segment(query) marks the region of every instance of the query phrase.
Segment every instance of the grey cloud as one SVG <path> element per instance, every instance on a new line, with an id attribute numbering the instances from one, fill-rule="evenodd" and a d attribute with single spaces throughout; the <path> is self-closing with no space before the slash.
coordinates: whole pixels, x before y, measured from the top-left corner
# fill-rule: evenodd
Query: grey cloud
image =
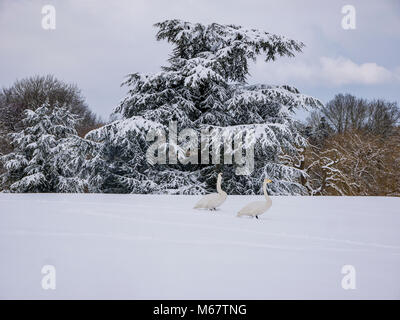
<path id="1" fill-rule="evenodd" d="M 106 118 L 127 91 L 119 86 L 125 75 L 132 72 L 156 72 L 168 57 L 170 46 L 166 43 L 156 41 L 153 23 L 166 19 L 176 18 L 207 23 L 215 22 L 235 24 L 257 28 L 291 37 L 306 43 L 305 51 L 294 59 L 277 61 L 273 67 L 267 66 L 260 62 L 252 66 L 253 78 L 249 81 L 273 83 L 283 78 L 276 75 L 286 72 L 286 82 L 297 81 L 301 88 L 319 97 L 319 93 L 327 96 L 327 86 L 333 85 L 327 81 L 315 81 L 313 68 L 320 63 L 320 57 L 326 57 L 335 61 L 341 56 L 359 66 L 370 63 L 387 70 L 393 70 L 399 65 L 398 59 L 400 32 L 400 13 L 398 1 L 351 1 L 357 11 L 357 30 L 345 32 L 341 27 L 341 7 L 347 3 L 341 0 L 331 1 L 308 0 L 304 1 L 234 1 L 230 0 L 218 1 L 185 0 L 157 1 L 127 0 L 107 1 L 73 0 L 51 1 L 24 1 L 2 0 L 0 4 L 0 85 L 9 86 L 14 80 L 35 74 L 52 73 L 63 80 L 76 83 L 82 90 L 91 108 Z M 46 31 L 41 28 L 41 7 L 46 4 L 53 4 L 57 11 L 57 27 L 55 31 Z M 299 79 L 288 71 L 301 65 L 310 66 L 311 70 L 303 70 L 311 76 Z M 368 84 L 360 82 L 359 86 L 368 85 L 370 90 L 374 82 Z M 269 73 L 268 67 L 276 71 Z M 392 96 L 396 96 L 393 89 Z"/>

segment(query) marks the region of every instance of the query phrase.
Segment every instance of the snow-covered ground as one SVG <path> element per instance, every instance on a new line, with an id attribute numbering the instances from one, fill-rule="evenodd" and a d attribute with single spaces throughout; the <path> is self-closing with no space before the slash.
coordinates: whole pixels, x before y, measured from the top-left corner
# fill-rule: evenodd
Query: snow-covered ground
<path id="1" fill-rule="evenodd" d="M 327 298 L 340 299 L 400 299 L 400 198 L 359 197 L 273 197 L 273 207 L 258 220 L 235 217 L 236 212 L 246 203 L 260 197 L 242 196 L 229 196 L 219 211 L 213 212 L 191 209 L 199 197 L 189 196 L 54 194 L 0 194 L 0 298 L 20 298 L 57 299 L 61 298 L 206 299 L 323 299 Z M 41 285 L 42 277 L 41 269 L 45 265 L 53 265 L 56 269 L 56 290 L 44 290 Z M 344 265 L 353 265 L 356 271 L 356 290 L 344 290 L 341 285 L 344 276 L 341 272 Z"/>

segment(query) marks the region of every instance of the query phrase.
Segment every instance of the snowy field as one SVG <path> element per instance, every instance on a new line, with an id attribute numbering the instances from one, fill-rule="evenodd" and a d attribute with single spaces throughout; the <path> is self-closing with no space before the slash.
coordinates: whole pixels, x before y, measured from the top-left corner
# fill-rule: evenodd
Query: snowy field
<path id="1" fill-rule="evenodd" d="M 219 211 L 213 212 L 191 209 L 199 197 L 187 196 L 52 194 L 0 194 L 0 298 L 23 298 L 48 299 L 73 298 L 148 299 L 367 299 L 400 299 L 400 198 L 355 197 L 272 197 L 273 205 L 269 212 L 257 219 L 235 217 L 236 212 L 246 203 L 263 197 L 229 196 Z M 56 290 L 44 290 L 41 286 L 43 265 L 53 265 L 56 269 Z M 343 265 L 354 265 L 356 272 L 356 290 L 344 290 L 341 285 Z"/>

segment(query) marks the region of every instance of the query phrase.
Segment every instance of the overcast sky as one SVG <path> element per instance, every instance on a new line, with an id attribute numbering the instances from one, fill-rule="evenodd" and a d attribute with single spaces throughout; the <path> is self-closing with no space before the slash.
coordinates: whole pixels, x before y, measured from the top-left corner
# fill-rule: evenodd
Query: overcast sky
<path id="1" fill-rule="evenodd" d="M 266 63 L 261 59 L 251 67 L 250 83 L 290 84 L 299 88 L 303 93 L 315 96 L 327 103 L 337 92 L 350 93 L 367 98 L 380 98 L 400 102 L 400 0 L 333 0 L 329 1 L 313 0 L 292 1 L 276 0 L 252 1 L 218 0 L 159 0 L 116 0 L 112 1 L 70 0 L 50 1 L 0 0 L 0 86 L 9 87 L 15 80 L 34 75 L 54 74 L 58 78 L 78 85 L 92 110 L 106 119 L 128 89 L 119 86 L 128 73 L 136 72 L 151 73 L 159 71 L 161 65 L 165 64 L 171 48 L 169 44 L 156 41 L 154 23 L 167 19 L 181 19 L 192 22 L 234 24 L 284 35 L 305 42 L 306 48 L 298 56 Z M 52 4 L 56 10 L 56 30 L 46 30 L 42 28 L 42 6 Z M 344 30 L 341 25 L 343 15 L 341 11 L 344 5 L 353 5 L 356 10 L 356 30 Z"/>

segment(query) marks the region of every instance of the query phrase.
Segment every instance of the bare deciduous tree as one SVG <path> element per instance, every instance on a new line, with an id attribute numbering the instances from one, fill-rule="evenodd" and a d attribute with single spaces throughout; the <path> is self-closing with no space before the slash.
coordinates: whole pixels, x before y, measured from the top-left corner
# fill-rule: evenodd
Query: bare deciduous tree
<path id="1" fill-rule="evenodd" d="M 100 123 L 99 119 L 91 112 L 86 104 L 79 88 L 75 85 L 66 83 L 57 79 L 51 75 L 45 76 L 36 76 L 16 81 L 13 85 L 8 88 L 3 88 L 0 94 L 0 119 L 1 135 L 21 130 L 21 120 L 23 116 L 23 111 L 27 109 L 35 110 L 40 107 L 45 103 L 48 102 L 50 106 L 66 106 L 71 112 L 80 116 L 81 120 L 76 128 L 79 134 L 83 135 L 91 129 L 98 126 Z"/>
<path id="2" fill-rule="evenodd" d="M 395 128 L 389 139 L 361 131 L 349 131 L 329 137 L 322 146 L 309 145 L 305 153 L 304 166 L 307 176 L 304 184 L 312 195 L 343 195 L 400 196 L 400 175 L 398 170 L 400 163 L 400 128 Z"/>
<path id="3" fill-rule="evenodd" d="M 394 127 L 398 124 L 400 117 L 400 110 L 396 102 L 389 102 L 381 99 L 377 99 L 370 101 L 347 94 L 338 94 L 320 110 L 319 114 L 312 115 L 308 120 L 309 125 L 315 126 L 321 117 L 325 117 L 329 124 L 335 132 L 341 134 L 347 131 L 354 130 L 365 130 L 376 135 L 387 136 Z"/>

